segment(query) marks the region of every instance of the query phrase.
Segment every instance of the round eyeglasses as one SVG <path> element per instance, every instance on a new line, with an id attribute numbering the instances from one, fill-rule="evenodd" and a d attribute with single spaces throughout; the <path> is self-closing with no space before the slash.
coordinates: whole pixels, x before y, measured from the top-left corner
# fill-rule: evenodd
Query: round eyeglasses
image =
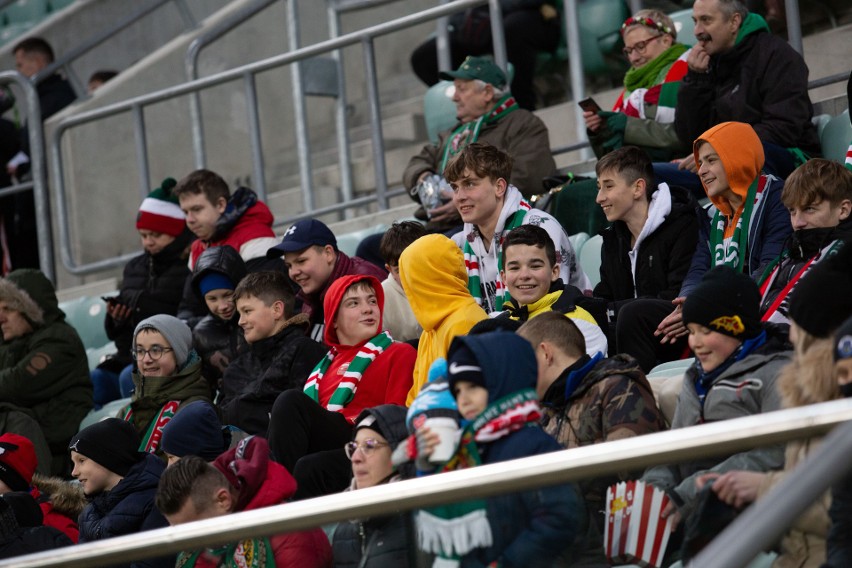
<path id="1" fill-rule="evenodd" d="M 165 353 L 169 351 L 173 351 L 173 348 L 165 347 L 158 345 L 153 345 L 150 349 L 146 350 L 142 348 L 138 348 L 131 350 L 131 356 L 138 361 L 143 359 L 146 354 L 148 354 L 152 360 L 159 360 L 163 355 Z"/>
<path id="2" fill-rule="evenodd" d="M 372 439 L 367 439 L 360 443 L 360 444 L 354 441 L 348 442 L 344 447 L 347 458 L 351 460 L 356 450 L 360 449 L 364 456 L 368 457 L 376 450 L 382 447 L 390 446 L 390 444 L 376 440 L 371 438 Z"/>
<path id="3" fill-rule="evenodd" d="M 660 34 L 639 42 L 638 42 L 632 47 L 625 47 L 622 51 L 625 57 L 629 57 L 635 49 L 638 53 L 643 56 L 649 44 L 653 41 L 660 38 L 664 34 Z"/>

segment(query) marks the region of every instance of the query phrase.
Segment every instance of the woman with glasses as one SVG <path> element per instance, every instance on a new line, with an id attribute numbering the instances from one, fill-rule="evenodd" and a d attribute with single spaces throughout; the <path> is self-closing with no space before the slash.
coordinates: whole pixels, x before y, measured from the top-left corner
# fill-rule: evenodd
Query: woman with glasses
<path id="1" fill-rule="evenodd" d="M 335 568 L 362 567 L 367 568 L 407 566 L 415 566 L 411 516 L 407 513 L 392 516 L 342 522 L 337 527 L 331 539 Z M 348 492 L 397 481 L 407 477 L 408 472 L 399 472 L 391 461 L 392 452 L 408 435 L 405 423 L 406 408 L 398 405 L 382 405 L 361 412 L 355 423 L 352 440 L 343 448 L 351 463 L 352 479 Z"/>
<path id="2" fill-rule="evenodd" d="M 132 423 L 142 438 L 139 450 L 151 453 L 161 453 L 160 442 L 163 429 L 182 405 L 197 400 L 205 400 L 212 403 L 210 387 L 201 372 L 201 359 L 192 346 L 192 333 L 185 323 L 173 316 L 162 314 L 146 318 L 135 327 L 131 355 L 134 361 L 133 380 L 135 389 L 130 403 L 119 412 L 118 417 Z"/>
<path id="3" fill-rule="evenodd" d="M 676 41 L 677 33 L 671 18 L 659 10 L 641 10 L 624 22 L 621 29 L 624 46 L 623 51 L 631 66 L 624 78 L 624 88 L 611 112 L 583 112 L 590 141 L 598 158 L 625 145 L 638 146 L 647 151 L 654 161 L 666 161 L 688 149 L 683 147 L 674 129 L 674 116 L 679 84 L 687 70 L 686 60 L 689 47 Z"/>

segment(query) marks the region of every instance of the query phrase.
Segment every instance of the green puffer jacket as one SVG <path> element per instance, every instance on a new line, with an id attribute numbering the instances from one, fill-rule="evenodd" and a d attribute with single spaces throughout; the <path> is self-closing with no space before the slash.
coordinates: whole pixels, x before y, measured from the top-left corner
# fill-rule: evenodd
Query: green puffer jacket
<path id="1" fill-rule="evenodd" d="M 78 431 L 80 422 L 93 406 L 92 389 L 85 349 L 76 331 L 65 322 L 65 314 L 59 309 L 54 287 L 40 271 L 31 269 L 20 269 L 9 274 L 7 278 L 0 280 L 0 302 L 5 302 L 7 309 L 19 311 L 27 320 L 34 330 L 0 345 L 0 401 L 18 406 L 33 416 L 42 428 L 52 454 L 55 466 L 60 466 L 68 461 L 68 444 L 72 435 Z"/>

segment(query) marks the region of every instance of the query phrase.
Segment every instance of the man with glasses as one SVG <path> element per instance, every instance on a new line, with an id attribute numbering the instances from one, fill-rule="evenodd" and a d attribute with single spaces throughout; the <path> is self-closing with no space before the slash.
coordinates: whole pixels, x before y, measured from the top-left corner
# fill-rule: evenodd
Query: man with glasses
<path id="1" fill-rule="evenodd" d="M 67 451 L 69 441 L 77 431 L 82 420 L 92 407 L 92 385 L 89 379 L 88 364 L 84 347 L 77 333 L 65 320 L 65 314 L 60 310 L 53 285 L 39 270 L 21 269 L 12 272 L 4 279 L 0 279 L 0 329 L 2 336 L 0 347 L 0 426 L 6 431 L 15 431 L 9 419 L 19 412 L 27 414 L 37 421 L 50 448 L 53 474 L 67 473 L 69 463 Z"/>
<path id="2" fill-rule="evenodd" d="M 708 129 L 723 122 L 735 121 L 750 124 L 762 142 L 766 159 L 764 170 L 784 180 L 806 158 L 820 155 L 820 145 L 816 129 L 812 123 L 813 109 L 807 90 L 808 69 L 802 56 L 783 40 L 771 34 L 765 20 L 757 14 L 750 13 L 741 0 L 696 0 L 693 8 L 694 32 L 698 42 L 687 59 L 688 69 L 677 97 L 675 128 L 681 141 L 689 145 Z M 674 164 L 655 164 L 655 172 L 659 180 L 688 187 L 699 197 L 702 193 L 694 159 L 691 154 Z"/>
<path id="3" fill-rule="evenodd" d="M 598 158 L 625 145 L 640 146 L 655 160 L 668 160 L 687 151 L 674 129 L 675 105 L 680 82 L 687 70 L 687 61 L 690 51 L 687 46 L 677 41 L 677 32 L 671 18 L 661 11 L 649 9 L 639 11 L 623 23 L 621 33 L 625 46 L 623 51 L 631 66 L 624 79 L 624 87 L 611 112 L 585 110 L 584 117 L 589 139 Z"/>

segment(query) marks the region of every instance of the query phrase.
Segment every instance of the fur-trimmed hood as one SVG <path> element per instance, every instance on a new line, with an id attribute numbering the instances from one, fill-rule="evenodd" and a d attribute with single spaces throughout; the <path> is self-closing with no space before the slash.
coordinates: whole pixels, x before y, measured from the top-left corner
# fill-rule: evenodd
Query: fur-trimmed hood
<path id="1" fill-rule="evenodd" d="M 48 499 L 53 506 L 54 511 L 70 518 L 76 520 L 87 504 L 87 500 L 80 484 L 67 481 L 57 477 L 45 476 L 35 473 L 32 483 L 43 497 Z"/>
<path id="2" fill-rule="evenodd" d="M 59 308 L 54 287 L 41 271 L 33 269 L 21 269 L 11 272 L 6 278 L 0 279 L 0 301 L 5 301 L 10 309 L 18 311 L 35 327 L 39 327 L 55 321 L 64 319 L 64 314 Z"/>
<path id="3" fill-rule="evenodd" d="M 790 408 L 830 401 L 840 397 L 839 390 L 834 376 L 833 339 L 817 339 L 802 355 L 798 355 L 786 366 L 781 370 L 778 380 L 778 391 L 782 398 L 782 403 L 785 408 Z"/>

